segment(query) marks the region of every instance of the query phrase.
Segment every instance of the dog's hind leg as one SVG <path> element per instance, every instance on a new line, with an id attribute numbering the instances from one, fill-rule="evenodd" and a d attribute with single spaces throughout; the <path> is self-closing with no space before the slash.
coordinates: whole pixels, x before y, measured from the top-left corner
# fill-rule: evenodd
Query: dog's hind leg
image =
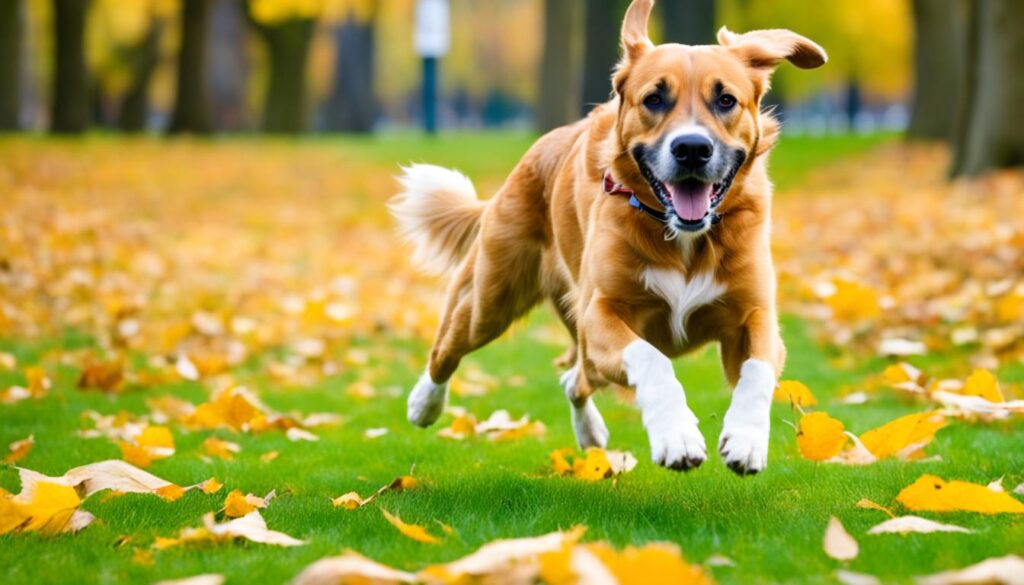
<path id="1" fill-rule="evenodd" d="M 456 273 L 449 287 L 439 329 L 430 355 L 428 368 L 409 395 L 407 415 L 409 420 L 418 426 L 429 426 L 441 415 L 447 400 L 448 382 L 464 356 L 495 339 L 539 301 L 543 242 L 534 232 L 545 220 L 543 212 L 525 201 L 532 195 L 514 173 L 495 201 L 484 214 L 480 234 Z"/>

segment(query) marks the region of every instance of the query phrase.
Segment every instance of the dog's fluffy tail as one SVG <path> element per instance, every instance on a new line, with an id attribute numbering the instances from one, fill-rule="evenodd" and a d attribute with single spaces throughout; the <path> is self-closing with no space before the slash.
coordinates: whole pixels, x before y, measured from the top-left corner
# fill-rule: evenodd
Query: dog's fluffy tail
<path id="1" fill-rule="evenodd" d="M 479 200 L 471 181 L 459 172 L 432 165 L 416 164 L 403 168 L 403 174 L 397 178 L 405 190 L 389 201 L 388 208 L 398 222 L 401 235 L 415 246 L 415 261 L 428 272 L 443 273 L 452 271 L 465 256 L 478 233 L 482 214 L 487 204 Z"/>

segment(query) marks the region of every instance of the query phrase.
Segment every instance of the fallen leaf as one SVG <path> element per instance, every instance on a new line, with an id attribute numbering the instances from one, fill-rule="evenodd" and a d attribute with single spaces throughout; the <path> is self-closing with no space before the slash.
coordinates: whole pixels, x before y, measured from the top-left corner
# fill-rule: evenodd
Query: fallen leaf
<path id="1" fill-rule="evenodd" d="M 1003 475 L 997 479 L 989 483 L 986 487 L 992 491 L 1001 493 L 1006 492 L 1002 484 L 1004 477 Z"/>
<path id="2" fill-rule="evenodd" d="M 4 463 L 9 464 L 17 463 L 26 457 L 32 449 L 35 443 L 34 435 L 27 436 L 27 438 L 12 442 L 9 446 L 9 452 L 4 458 Z"/>
<path id="3" fill-rule="evenodd" d="M 584 532 L 585 528 L 579 527 L 568 532 L 555 532 L 536 537 L 492 541 L 484 545 L 470 555 L 443 565 L 434 565 L 426 568 L 419 575 L 428 583 L 440 582 L 445 583 L 470 583 L 488 576 L 517 576 L 520 582 L 530 583 L 540 574 L 540 558 L 542 554 L 561 551 L 565 543 L 576 544 Z"/>
<path id="4" fill-rule="evenodd" d="M 800 452 L 805 458 L 816 461 L 824 461 L 836 456 L 848 440 L 844 432 L 844 424 L 823 412 L 815 412 L 801 416 L 797 430 L 797 441 Z"/>
<path id="5" fill-rule="evenodd" d="M 388 512 L 387 510 L 381 509 L 381 511 L 387 521 L 393 525 L 398 531 L 410 539 L 429 544 L 436 544 L 440 543 L 440 539 L 432 535 L 422 526 L 403 522 L 399 517 Z"/>
<path id="6" fill-rule="evenodd" d="M 456 440 L 461 440 L 475 435 L 477 422 L 476 418 L 470 413 L 464 413 L 455 417 L 451 424 L 447 427 L 440 429 L 437 433 L 438 436 Z"/>
<path id="7" fill-rule="evenodd" d="M 291 585 L 337 585 L 362 583 L 382 585 L 388 585 L 418 582 L 416 575 L 391 568 L 373 561 L 354 552 L 349 551 L 340 556 L 324 558 L 317 561 L 307 567 L 291 581 Z"/>
<path id="8" fill-rule="evenodd" d="M 872 575 L 854 572 L 842 569 L 838 569 L 834 573 L 836 580 L 843 585 L 881 585 L 881 581 L 876 577 Z"/>
<path id="9" fill-rule="evenodd" d="M 840 521 L 835 517 L 831 517 L 823 539 L 823 547 L 824 551 L 829 557 L 843 562 L 852 560 L 857 557 L 859 551 L 859 547 L 856 541 L 845 529 Z"/>
<path id="10" fill-rule="evenodd" d="M 944 417 L 940 414 L 929 412 L 925 412 L 901 417 L 861 435 L 860 439 L 865 447 L 876 457 L 880 459 L 888 457 L 897 456 L 903 459 L 912 459 L 923 453 L 923 449 L 934 437 L 935 433 L 947 424 Z"/>
<path id="11" fill-rule="evenodd" d="M 353 491 L 342 495 L 336 498 L 332 499 L 332 505 L 335 507 L 341 507 L 347 510 L 352 510 L 364 505 L 369 502 L 363 500 L 358 493 Z"/>
<path id="12" fill-rule="evenodd" d="M 938 477 L 926 474 L 900 492 L 895 499 L 908 509 L 918 511 L 946 512 L 951 511 L 968 511 L 988 514 L 1005 513 L 1024 513 L 1024 504 L 1005 493 L 995 492 L 982 485 L 956 480 L 947 482 Z"/>
<path id="13" fill-rule="evenodd" d="M 205 494 L 212 494 L 217 492 L 223 488 L 223 483 L 219 481 L 214 477 L 194 486 Z"/>
<path id="14" fill-rule="evenodd" d="M 364 431 L 364 436 L 368 439 L 376 439 L 381 437 L 389 433 L 389 429 L 385 428 L 371 428 Z"/>
<path id="15" fill-rule="evenodd" d="M 286 432 L 286 437 L 293 442 L 305 441 L 314 442 L 321 440 L 318 436 L 304 429 L 297 427 L 291 427 Z"/>
<path id="16" fill-rule="evenodd" d="M 631 471 L 637 464 L 636 458 L 630 452 L 610 451 L 592 447 L 587 449 L 581 457 L 572 449 L 560 449 L 553 451 L 549 455 L 555 473 L 589 481 L 595 481 L 616 476 Z"/>
<path id="17" fill-rule="evenodd" d="M 1005 400 L 997 379 L 990 371 L 982 369 L 976 369 L 967 379 L 964 385 L 959 393 L 966 396 L 978 396 L 990 402 L 997 403 L 1004 402 Z"/>
<path id="18" fill-rule="evenodd" d="M 714 582 L 699 565 L 691 565 L 683 559 L 677 546 L 669 543 L 652 543 L 637 547 L 631 546 L 617 552 L 605 543 L 594 543 L 586 546 L 587 550 L 593 552 L 614 576 L 616 582 L 622 585 L 643 585 L 653 583 L 670 583 L 708 585 Z"/>
<path id="19" fill-rule="evenodd" d="M 211 457 L 216 457 L 225 460 L 232 460 L 235 454 L 238 454 L 241 450 L 241 446 L 236 443 L 228 441 L 215 437 L 208 437 L 202 444 L 204 452 Z"/>
<path id="20" fill-rule="evenodd" d="M 940 523 L 916 516 L 903 516 L 892 518 L 877 525 L 868 530 L 867 534 L 900 533 L 898 534 L 913 533 L 953 532 L 970 533 L 971 531 L 965 528 L 958 526 Z"/>
<path id="21" fill-rule="evenodd" d="M 964 585 L 987 584 L 1019 585 L 1024 582 L 1024 558 L 1016 555 L 1010 555 L 1002 557 L 991 558 L 959 570 L 948 571 L 923 577 L 917 577 L 916 582 L 920 585 Z"/>
<path id="22" fill-rule="evenodd" d="M 267 504 L 266 498 L 261 498 L 252 494 L 243 495 L 240 490 L 234 490 L 226 496 L 224 507 L 224 513 L 226 517 L 233 518 L 238 518 L 246 516 L 258 509 L 266 508 Z"/>
<path id="23" fill-rule="evenodd" d="M 779 382 L 773 395 L 773 399 L 778 402 L 789 403 L 797 406 L 806 407 L 816 405 L 817 401 L 808 387 L 799 381 L 787 380 Z"/>
<path id="24" fill-rule="evenodd" d="M 867 499 L 862 499 L 857 502 L 856 507 L 864 509 L 872 509 L 884 512 L 891 518 L 896 518 L 896 516 L 891 510 L 876 503 Z"/>
<path id="25" fill-rule="evenodd" d="M 281 532 L 269 530 L 265 521 L 258 511 L 254 511 L 249 514 L 221 524 L 215 523 L 213 514 L 207 514 L 203 516 L 203 526 L 199 528 L 186 528 L 182 530 L 177 538 L 157 538 L 153 547 L 160 551 L 172 547 L 193 544 L 227 542 L 239 538 L 258 543 L 286 547 L 305 545 L 305 542 Z"/>
<path id="26" fill-rule="evenodd" d="M 39 479 L 27 480 L 23 475 L 21 492 L 16 496 L 0 495 L 0 534 L 6 534 L 10 532 L 40 532 L 45 535 L 54 535 L 64 530 L 81 503 L 81 499 L 73 487 L 49 481 L 43 476 Z"/>
<path id="27" fill-rule="evenodd" d="M 153 584 L 155 585 L 223 585 L 225 578 L 223 575 L 215 574 L 203 574 L 181 579 L 160 581 Z"/>

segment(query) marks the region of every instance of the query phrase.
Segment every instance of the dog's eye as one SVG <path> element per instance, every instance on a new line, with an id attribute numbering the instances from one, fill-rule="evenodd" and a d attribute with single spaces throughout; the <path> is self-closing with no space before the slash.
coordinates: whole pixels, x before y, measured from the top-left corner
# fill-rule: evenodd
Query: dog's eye
<path id="1" fill-rule="evenodd" d="M 643 103 L 647 108 L 653 110 L 658 109 L 663 106 L 664 102 L 663 98 L 659 94 L 655 93 L 649 95 L 644 98 Z"/>
<path id="2" fill-rule="evenodd" d="M 737 101 L 735 97 L 729 94 L 723 94 L 718 97 L 716 102 L 717 106 L 720 110 L 727 111 L 731 109 L 736 105 Z"/>

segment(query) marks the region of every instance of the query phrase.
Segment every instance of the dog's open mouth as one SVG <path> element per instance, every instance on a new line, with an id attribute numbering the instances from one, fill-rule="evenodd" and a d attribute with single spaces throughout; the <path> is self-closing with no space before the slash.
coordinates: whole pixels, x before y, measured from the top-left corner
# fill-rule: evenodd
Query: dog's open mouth
<path id="1" fill-rule="evenodd" d="M 661 181 L 644 161 L 642 152 L 636 152 L 635 158 L 644 177 L 659 200 L 669 213 L 677 218 L 680 227 L 685 230 L 698 230 L 703 228 L 708 217 L 715 220 L 715 210 L 721 203 L 728 191 L 736 174 L 745 158 L 742 154 L 736 157 L 736 162 L 720 182 L 706 182 L 696 178 L 690 178 L 677 182 L 669 182 Z"/>

